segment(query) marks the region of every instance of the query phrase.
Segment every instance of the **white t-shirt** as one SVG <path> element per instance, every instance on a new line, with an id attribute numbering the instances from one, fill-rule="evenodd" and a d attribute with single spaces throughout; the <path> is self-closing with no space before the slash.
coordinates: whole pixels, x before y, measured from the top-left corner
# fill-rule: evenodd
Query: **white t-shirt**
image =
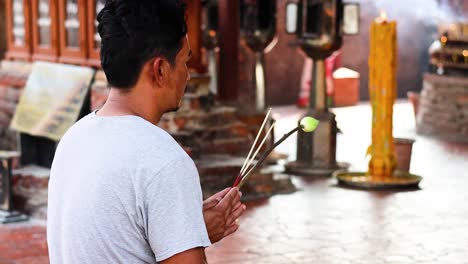
<path id="1" fill-rule="evenodd" d="M 202 213 L 202 197 L 198 173 L 193 162 L 172 137 L 163 130 L 141 118 L 136 116 L 100 117 L 93 112 L 75 124 L 64 136 L 57 148 L 51 171 L 49 186 L 47 236 L 51 264 L 156 263 L 186 250 L 197 247 L 206 247 L 210 245 Z"/>

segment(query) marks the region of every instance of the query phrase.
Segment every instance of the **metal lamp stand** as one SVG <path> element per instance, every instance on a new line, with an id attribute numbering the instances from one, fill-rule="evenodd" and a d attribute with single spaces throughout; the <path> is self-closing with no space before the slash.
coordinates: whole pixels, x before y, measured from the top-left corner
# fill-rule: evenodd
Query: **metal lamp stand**
<path id="1" fill-rule="evenodd" d="M 13 210 L 12 191 L 12 160 L 19 157 L 19 153 L 10 151 L 0 151 L 0 224 L 10 223 L 24 221 L 28 220 L 28 217 L 25 215 Z"/>

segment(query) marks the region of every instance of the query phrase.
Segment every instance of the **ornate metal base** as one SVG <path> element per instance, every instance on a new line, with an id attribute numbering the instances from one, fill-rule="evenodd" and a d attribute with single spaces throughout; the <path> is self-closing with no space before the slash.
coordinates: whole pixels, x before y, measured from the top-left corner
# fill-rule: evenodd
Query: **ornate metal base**
<path id="1" fill-rule="evenodd" d="M 391 177 L 373 177 L 368 175 L 364 172 L 356 172 L 338 171 L 333 174 L 333 177 L 337 178 L 339 184 L 362 189 L 395 189 L 412 188 L 417 187 L 423 177 L 417 175 L 411 174 L 407 172 L 401 171 L 395 171 Z"/>
<path id="2" fill-rule="evenodd" d="M 12 212 L 0 210 L 0 224 L 3 224 L 12 223 L 25 221 L 29 219 L 28 216 L 25 215 L 18 212 L 12 211 Z"/>
<path id="3" fill-rule="evenodd" d="M 291 162 L 285 165 L 285 172 L 290 174 L 294 174 L 308 176 L 331 176 L 335 171 L 340 170 L 340 171 L 348 168 L 350 165 L 346 163 L 337 163 L 337 165 L 333 167 L 310 166 L 310 164 L 297 161 L 293 162 Z"/>

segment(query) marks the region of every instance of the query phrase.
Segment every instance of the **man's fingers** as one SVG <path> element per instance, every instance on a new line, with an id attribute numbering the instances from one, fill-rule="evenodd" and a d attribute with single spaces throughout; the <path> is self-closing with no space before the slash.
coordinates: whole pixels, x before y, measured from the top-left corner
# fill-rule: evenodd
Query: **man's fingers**
<path id="1" fill-rule="evenodd" d="M 206 199 L 203 203 L 203 210 L 206 210 L 211 208 L 217 205 L 226 195 L 232 188 L 228 187 L 230 188 L 225 188 L 225 189 L 221 191 Z"/>
<path id="2" fill-rule="evenodd" d="M 237 204 L 233 206 L 233 210 L 231 211 L 236 211 L 237 210 L 241 207 L 245 207 L 245 205 L 240 202 L 237 203 Z"/>
<path id="3" fill-rule="evenodd" d="M 232 214 L 236 219 L 240 217 L 245 211 L 246 210 L 246 206 L 242 204 L 237 210 L 234 210 L 234 212 Z"/>
<path id="4" fill-rule="evenodd" d="M 223 190 L 213 195 L 213 197 L 218 197 L 222 198 L 233 188 L 229 187 L 227 188 L 226 188 Z"/>
<path id="5" fill-rule="evenodd" d="M 238 189 L 236 188 L 231 188 L 221 201 L 219 202 L 218 206 L 223 206 L 223 208 L 227 208 L 232 205 L 232 200 L 235 199 L 236 196 L 238 196 Z"/>
<path id="6" fill-rule="evenodd" d="M 228 217 L 228 219 L 226 223 L 227 226 L 230 226 L 235 223 L 236 219 L 238 219 L 243 213 L 246 209 L 246 206 L 244 205 L 242 205 L 237 208 L 233 210 L 232 214 Z"/>
<path id="7" fill-rule="evenodd" d="M 239 190 L 238 195 L 236 195 L 232 201 L 232 205 L 235 207 L 236 204 L 239 203 L 242 196 L 242 194 Z"/>
<path id="8" fill-rule="evenodd" d="M 239 226 L 237 223 L 235 224 L 234 224 L 227 229 L 226 230 L 223 236 L 224 237 L 226 237 L 230 235 L 236 231 L 238 230 Z"/>
<path id="9" fill-rule="evenodd" d="M 243 205 L 240 200 L 239 198 L 235 203 L 232 204 L 232 211 L 234 211 L 238 209 L 239 207 L 243 206 Z"/>

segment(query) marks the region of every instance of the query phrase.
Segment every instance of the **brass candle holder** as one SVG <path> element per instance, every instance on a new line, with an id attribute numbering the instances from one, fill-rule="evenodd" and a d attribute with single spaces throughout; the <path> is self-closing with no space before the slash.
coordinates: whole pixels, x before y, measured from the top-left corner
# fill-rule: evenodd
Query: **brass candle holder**
<path id="1" fill-rule="evenodd" d="M 369 59 L 369 89 L 373 116 L 372 117 L 372 143 L 367 152 L 370 158 L 367 172 L 351 172 L 337 171 L 332 175 L 337 178 L 339 183 L 354 187 L 370 189 L 379 189 L 409 187 L 416 187 L 423 178 L 405 171 L 396 170 L 397 164 L 393 134 L 393 106 L 396 96 L 397 40 L 396 25 L 396 21 L 388 21 L 384 13 L 372 23 L 371 30 L 370 50 Z"/>

